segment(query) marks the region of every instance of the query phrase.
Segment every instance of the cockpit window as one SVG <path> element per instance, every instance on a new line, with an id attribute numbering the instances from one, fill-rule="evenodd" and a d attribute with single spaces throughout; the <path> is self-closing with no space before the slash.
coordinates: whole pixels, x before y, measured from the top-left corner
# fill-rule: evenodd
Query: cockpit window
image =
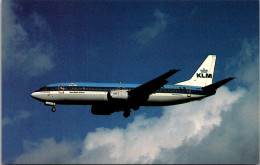
<path id="1" fill-rule="evenodd" d="M 41 88 L 40 87 L 39 91 L 43 91 L 47 90 L 47 86 L 45 86 Z"/>

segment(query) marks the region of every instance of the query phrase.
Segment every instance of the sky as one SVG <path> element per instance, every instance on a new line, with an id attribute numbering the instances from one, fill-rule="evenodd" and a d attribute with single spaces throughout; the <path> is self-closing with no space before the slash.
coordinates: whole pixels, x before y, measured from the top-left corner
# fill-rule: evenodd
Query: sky
<path id="1" fill-rule="evenodd" d="M 221 163 L 236 164 L 240 163 L 255 164 L 259 162 L 259 29 L 259 1 L 118 1 L 88 1 L 84 0 L 66 1 L 2 0 L 2 162 L 10 164 L 15 163 L 135 163 L 198 163 L 217 164 Z M 95 116 L 90 113 L 91 106 L 57 105 L 57 110 L 54 114 L 49 107 L 29 96 L 32 92 L 48 84 L 63 82 L 105 82 L 116 83 L 120 81 L 127 83 L 144 83 L 172 69 L 182 70 L 168 79 L 170 84 L 186 80 L 190 78 L 208 54 L 217 54 L 217 60 L 214 78 L 214 83 L 231 76 L 237 78 L 217 90 L 217 94 L 203 100 L 179 105 L 164 107 L 141 107 L 138 111 L 134 111 L 129 118 L 125 119 L 121 112 L 106 116 Z"/>

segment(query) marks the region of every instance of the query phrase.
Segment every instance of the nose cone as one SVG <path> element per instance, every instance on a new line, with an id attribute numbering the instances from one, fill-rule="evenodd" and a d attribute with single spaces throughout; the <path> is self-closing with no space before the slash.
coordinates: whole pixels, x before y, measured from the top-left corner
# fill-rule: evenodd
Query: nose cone
<path id="1" fill-rule="evenodd" d="M 31 95 L 31 97 L 37 100 L 42 100 L 42 95 L 41 94 L 37 92 L 33 92 Z"/>
<path id="2" fill-rule="evenodd" d="M 31 95 L 31 97 L 36 99 L 36 95 L 37 95 L 34 91 Z"/>

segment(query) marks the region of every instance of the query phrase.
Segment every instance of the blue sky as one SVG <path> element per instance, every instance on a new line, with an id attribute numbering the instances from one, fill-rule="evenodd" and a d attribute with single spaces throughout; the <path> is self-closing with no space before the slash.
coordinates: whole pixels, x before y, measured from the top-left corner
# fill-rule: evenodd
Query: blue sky
<path id="1" fill-rule="evenodd" d="M 7 163 L 257 163 L 259 159 L 259 136 L 258 87 L 259 15 L 259 6 L 258 1 L 132 1 L 37 1 L 29 0 L 21 1 L 3 0 L 2 6 L 2 162 Z M 169 107 L 144 107 L 132 113 L 130 117 L 126 119 L 119 113 L 115 113 L 110 116 L 95 116 L 91 114 L 90 107 L 58 105 L 55 113 L 51 113 L 51 107 L 46 106 L 30 97 L 31 93 L 44 85 L 60 82 L 111 82 L 144 83 L 171 69 L 182 69 L 168 80 L 172 83 L 176 83 L 190 78 L 202 61 L 209 54 L 217 54 L 217 60 L 214 82 L 232 76 L 238 77 L 218 91 L 216 95 L 202 101 Z"/>

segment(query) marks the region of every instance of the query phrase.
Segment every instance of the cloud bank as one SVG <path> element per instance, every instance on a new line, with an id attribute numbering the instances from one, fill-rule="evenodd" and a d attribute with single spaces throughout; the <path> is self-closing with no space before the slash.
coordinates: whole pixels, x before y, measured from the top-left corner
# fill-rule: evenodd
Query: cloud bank
<path id="1" fill-rule="evenodd" d="M 84 146 L 77 162 L 82 163 L 152 163 L 159 157 L 162 150 L 167 150 L 171 149 L 173 150 L 185 144 L 194 145 L 199 144 L 202 139 L 209 134 L 210 131 L 215 127 L 220 125 L 221 121 L 220 113 L 231 109 L 232 104 L 238 101 L 241 96 L 243 96 L 244 90 L 239 90 L 233 93 L 224 87 L 219 90 L 217 95 L 200 102 L 198 102 L 165 108 L 163 115 L 158 118 L 146 118 L 143 116 L 136 117 L 134 121 L 128 125 L 126 129 L 118 129 L 120 128 L 111 129 L 99 128 L 94 132 L 88 134 L 84 142 Z M 101 158 L 97 159 L 100 155 L 100 150 L 105 151 Z"/>
<path id="2" fill-rule="evenodd" d="M 24 141 L 23 147 L 25 151 L 25 153 L 17 158 L 14 163 L 17 164 L 22 163 L 39 164 L 57 164 L 61 163 L 70 162 L 76 156 L 77 152 L 76 148 L 78 144 L 72 142 L 68 142 L 64 140 L 57 144 L 53 138 L 48 138 L 38 142 L 34 142 Z"/>
<path id="3" fill-rule="evenodd" d="M 18 11 L 20 10 L 17 4 L 13 1 L 4 0 L 2 3 L 2 51 L 3 73 L 9 73 L 15 71 L 24 73 L 32 77 L 37 76 L 49 71 L 54 67 L 54 63 L 52 57 L 54 53 L 53 49 L 49 43 L 50 39 L 50 29 L 48 24 L 46 20 L 35 12 L 28 16 L 25 16 L 29 23 L 25 23 L 24 18 L 18 17 L 14 11 Z"/>

